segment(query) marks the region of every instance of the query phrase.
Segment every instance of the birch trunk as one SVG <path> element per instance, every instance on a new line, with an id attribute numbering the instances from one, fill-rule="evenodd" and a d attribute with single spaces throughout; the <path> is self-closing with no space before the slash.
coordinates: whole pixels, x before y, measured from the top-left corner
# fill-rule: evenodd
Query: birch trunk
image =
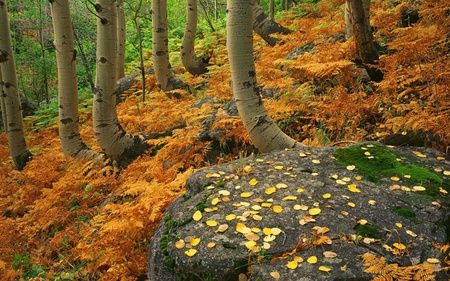
<path id="1" fill-rule="evenodd" d="M 184 66 L 188 72 L 194 75 L 200 75 L 205 73 L 209 70 L 207 68 L 208 64 L 197 57 L 194 48 L 194 44 L 196 35 L 197 25 L 197 0 L 187 0 L 187 21 L 182 43 L 181 50 L 181 54 L 182 62 Z"/>
<path id="2" fill-rule="evenodd" d="M 171 69 L 171 66 L 169 61 L 168 42 L 167 15 L 167 0 L 152 0 L 152 33 L 153 43 L 152 48 L 154 68 L 156 79 L 159 87 L 164 91 L 168 91 L 182 87 L 185 85 L 178 80 L 177 80 Z"/>
<path id="3" fill-rule="evenodd" d="M 141 137 L 135 137 L 125 132 L 118 120 L 115 106 L 116 104 L 117 58 L 117 6 L 115 0 L 98 0 L 95 7 L 99 17 L 97 21 L 97 59 L 96 82 L 93 106 L 93 114 L 94 132 L 97 140 L 100 146 L 108 157 L 120 163 L 128 163 L 143 152 L 148 147 Z"/>
<path id="4" fill-rule="evenodd" d="M 285 134 L 280 130 L 267 113 L 262 101 L 257 84 L 255 67 L 253 59 L 252 30 L 253 22 L 253 0 L 227 0 L 227 46 L 232 78 L 232 86 L 239 113 L 242 120 L 252 142 L 260 152 L 265 152 L 287 148 L 293 148 L 302 145 Z"/>
<path id="5" fill-rule="evenodd" d="M 0 53 L 1 83 L 3 87 L 2 93 L 1 94 L 4 100 L 6 122 L 5 126 L 11 155 L 14 163 L 18 170 L 22 170 L 30 159 L 31 160 L 32 155 L 26 145 L 24 135 L 22 111 L 20 101 L 14 57 L 11 41 L 9 18 L 6 1 L 0 0 Z"/>
<path id="6" fill-rule="evenodd" d="M 54 43 L 56 50 L 56 55 L 58 71 L 58 90 L 59 112 L 59 135 L 63 152 L 67 155 L 84 158 L 101 158 L 101 154 L 88 148 L 82 140 L 79 131 L 78 98 L 78 82 L 76 72 L 76 52 L 74 42 L 70 12 L 69 0 L 58 0 L 58 2 L 54 1 L 50 1 L 51 11 L 54 30 Z"/>

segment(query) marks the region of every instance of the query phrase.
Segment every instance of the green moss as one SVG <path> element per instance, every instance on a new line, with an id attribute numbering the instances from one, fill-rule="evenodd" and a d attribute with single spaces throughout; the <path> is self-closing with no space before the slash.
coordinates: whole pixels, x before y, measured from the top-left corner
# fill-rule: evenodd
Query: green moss
<path id="1" fill-rule="evenodd" d="M 428 184 L 428 186 L 432 186 L 443 183 L 443 179 L 434 173 L 425 168 L 408 163 L 398 155 L 394 154 L 390 149 L 378 143 L 372 143 L 370 144 L 352 146 L 345 148 L 337 149 L 334 155 L 338 162 L 344 165 L 355 165 L 358 172 L 359 172 L 365 176 L 367 180 L 374 182 L 378 182 L 381 177 L 397 176 L 406 180 L 413 184 L 415 183 Z M 432 188 L 429 192 L 435 195 L 438 190 Z M 406 179 L 405 175 L 409 175 L 410 177 Z"/>
<path id="2" fill-rule="evenodd" d="M 410 220 L 413 220 L 416 216 L 416 215 L 414 211 L 410 209 L 399 207 L 401 208 L 398 208 L 394 209 L 394 211 L 397 215 L 401 216 Z"/>
<path id="3" fill-rule="evenodd" d="M 357 235 L 360 235 L 365 238 L 366 237 L 370 238 L 379 239 L 383 238 L 383 231 L 380 229 L 374 226 L 367 224 L 363 225 L 359 225 L 355 227 L 355 228 Z"/>

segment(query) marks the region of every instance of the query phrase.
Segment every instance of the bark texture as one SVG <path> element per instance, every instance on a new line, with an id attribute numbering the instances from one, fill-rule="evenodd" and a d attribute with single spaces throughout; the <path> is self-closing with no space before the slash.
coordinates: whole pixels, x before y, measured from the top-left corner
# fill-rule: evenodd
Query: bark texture
<path id="1" fill-rule="evenodd" d="M 287 148 L 293 148 L 302 145 L 287 135 L 280 130 L 267 113 L 262 101 L 257 84 L 255 67 L 253 59 L 253 46 L 252 37 L 253 15 L 253 0 L 227 0 L 227 45 L 232 77 L 232 87 L 238 110 L 249 136 L 253 143 L 260 152 L 265 152 Z"/>
<path id="2" fill-rule="evenodd" d="M 56 55 L 58 71 L 58 90 L 59 112 L 59 135 L 63 152 L 67 155 L 84 158 L 102 158 L 101 154 L 88 148 L 82 140 L 79 131 L 78 98 L 78 81 L 76 73 L 76 54 L 70 14 L 69 0 L 59 0 L 50 2 L 54 32 L 54 43 L 56 50 Z"/>
<path id="3" fill-rule="evenodd" d="M 181 54 L 182 62 L 184 66 L 188 72 L 194 75 L 202 75 L 208 71 L 207 67 L 208 63 L 199 58 L 196 54 L 194 48 L 194 44 L 196 35 L 197 25 L 197 0 L 187 0 L 187 21 L 182 43 L 181 50 Z"/>
<path id="4" fill-rule="evenodd" d="M 288 34 L 292 32 L 292 31 L 286 28 L 272 20 L 267 16 L 261 8 L 257 0 L 252 0 L 252 6 L 254 18 L 253 26 L 253 30 L 267 42 L 272 47 L 277 43 L 278 39 L 270 36 L 270 35 L 275 33 Z"/>
<path id="5" fill-rule="evenodd" d="M 117 40 L 117 10 L 116 1 L 112 0 L 97 0 L 96 9 L 99 16 L 97 23 L 97 62 L 96 83 L 94 95 L 93 110 L 94 133 L 100 146 L 108 157 L 120 163 L 128 164 L 130 162 L 148 148 L 142 137 L 135 137 L 125 132 L 118 120 L 115 106 L 116 104 L 116 94 Z"/>
<path id="6" fill-rule="evenodd" d="M 356 44 L 356 48 L 357 54 L 367 71 L 370 77 L 373 81 L 378 82 L 382 81 L 383 77 L 383 73 L 377 68 L 373 67 L 379 59 L 378 53 L 373 38 L 369 22 L 370 22 L 366 15 L 369 15 L 369 11 L 366 12 L 363 3 L 364 0 L 350 0 L 347 2 L 349 10 L 353 28 L 353 34 L 354 40 Z"/>
<path id="7" fill-rule="evenodd" d="M 1 94 L 4 102 L 6 122 L 5 126 L 11 155 L 15 165 L 18 170 L 22 170 L 30 159 L 31 160 L 32 155 L 26 145 L 24 136 L 22 112 L 19 95 L 15 63 L 11 40 L 11 36 L 9 28 L 9 18 L 6 1 L 0 0 L 0 53 L 1 83 L 3 87 Z"/>
<path id="8" fill-rule="evenodd" d="M 344 14 L 345 20 L 345 31 L 346 39 L 350 39 L 353 35 L 353 26 L 354 22 L 353 18 L 351 14 L 350 1 L 353 1 L 351 0 L 346 0 L 345 10 Z M 362 0 L 362 4 L 366 23 L 369 27 L 369 28 L 371 32 L 370 23 L 370 0 Z"/>
<path id="9" fill-rule="evenodd" d="M 157 82 L 159 87 L 164 91 L 168 91 L 182 87 L 185 85 L 178 80 L 177 80 L 171 69 L 171 66 L 169 61 L 168 42 L 167 15 L 167 0 L 152 0 L 152 19 L 153 57 L 154 69 Z"/>
<path id="10" fill-rule="evenodd" d="M 123 0 L 117 0 L 118 22 L 118 42 L 117 40 L 118 48 L 117 71 L 117 79 L 119 79 L 125 76 L 124 72 L 125 64 L 125 54 L 126 32 L 126 25 L 124 8 L 123 3 L 124 5 Z"/>

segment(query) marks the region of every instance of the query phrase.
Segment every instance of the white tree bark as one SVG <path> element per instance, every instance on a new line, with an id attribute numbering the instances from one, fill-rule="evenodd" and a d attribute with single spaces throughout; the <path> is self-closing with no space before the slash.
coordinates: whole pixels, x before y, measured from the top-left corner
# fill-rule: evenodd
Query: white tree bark
<path id="1" fill-rule="evenodd" d="M 288 136 L 281 131 L 269 116 L 264 106 L 257 86 L 255 66 L 253 59 L 253 52 L 252 31 L 253 23 L 252 0 L 227 0 L 227 46 L 232 78 L 232 87 L 237 106 L 245 128 L 248 133 L 253 143 L 260 152 L 265 152 L 287 148 L 292 148 L 301 146 L 301 144 Z"/>
<path id="2" fill-rule="evenodd" d="M 11 41 L 9 18 L 6 1 L 0 0 L 0 53 L 1 83 L 3 87 L 1 94 L 4 100 L 6 123 L 5 125 L 11 155 L 17 169 L 22 170 L 30 159 L 32 155 L 27 148 L 25 141 L 23 123 L 22 112 L 19 95 L 16 68 Z"/>

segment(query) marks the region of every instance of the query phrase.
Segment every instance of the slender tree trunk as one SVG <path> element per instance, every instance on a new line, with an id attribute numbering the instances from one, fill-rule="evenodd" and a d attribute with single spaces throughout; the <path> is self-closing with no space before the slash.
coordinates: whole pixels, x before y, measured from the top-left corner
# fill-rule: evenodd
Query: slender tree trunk
<path id="1" fill-rule="evenodd" d="M 126 32 L 126 24 L 124 8 L 123 4 L 123 0 L 117 0 L 118 18 L 118 48 L 117 71 L 117 79 L 119 79 L 125 76 L 124 72 L 125 66 L 125 54 Z"/>
<path id="2" fill-rule="evenodd" d="M 367 71 L 370 77 L 373 81 L 378 82 L 382 81 L 383 77 L 383 73 L 378 69 L 372 66 L 372 65 L 376 64 L 379 58 L 373 38 L 369 22 L 370 22 L 367 16 L 370 13 L 364 9 L 363 1 L 367 0 L 349 0 L 348 4 L 352 24 L 353 28 L 353 35 L 356 46 L 357 55 L 358 55 Z"/>
<path id="3" fill-rule="evenodd" d="M 267 113 L 262 101 L 257 85 L 255 68 L 253 57 L 252 27 L 254 22 L 253 17 L 253 0 L 227 0 L 227 45 L 232 77 L 232 86 L 239 113 L 242 119 L 244 126 L 256 148 L 261 152 L 265 152 L 287 148 L 293 148 L 302 145 L 282 132 L 273 121 Z"/>
<path id="4" fill-rule="evenodd" d="M 88 148 L 82 140 L 79 131 L 78 98 L 78 82 L 76 72 L 76 53 L 72 29 L 70 13 L 69 0 L 50 1 L 54 32 L 54 43 L 56 50 L 56 56 L 58 68 L 58 84 L 59 118 L 59 135 L 63 152 L 67 155 L 84 158 L 101 158 L 100 154 Z"/>
<path id="5" fill-rule="evenodd" d="M 179 88 L 184 87 L 184 84 L 177 79 L 171 69 L 171 66 L 169 61 L 168 42 L 167 15 L 167 0 L 152 0 L 152 17 L 153 57 L 154 69 L 157 82 L 159 87 L 164 91 L 168 91 Z"/>
<path id="6" fill-rule="evenodd" d="M 205 73 L 208 71 L 207 67 L 208 63 L 203 61 L 199 58 L 197 56 L 194 49 L 194 44 L 196 35 L 197 23 L 197 0 L 187 0 L 187 22 L 183 38 L 181 49 L 181 54 L 182 62 L 184 66 L 188 72 L 194 75 L 200 75 Z"/>
<path id="7" fill-rule="evenodd" d="M 269 0 L 269 18 L 272 20 L 274 20 L 275 9 L 275 5 L 274 0 Z"/>
<path id="8" fill-rule="evenodd" d="M 75 29 L 72 23 L 72 29 L 75 41 L 77 45 L 79 52 L 78 52 L 82 60 L 82 65 L 84 66 L 89 84 L 91 88 L 92 92 L 95 92 L 95 86 L 93 76 L 87 59 L 82 45 L 78 37 Z"/>
<path id="9" fill-rule="evenodd" d="M 199 1 L 201 8 L 202 6 L 203 13 L 204 11 L 205 18 L 212 32 L 215 32 L 215 29 L 209 17 L 209 13 L 207 8 L 202 0 Z M 215 21 L 217 21 L 217 0 L 215 3 Z"/>
<path id="10" fill-rule="evenodd" d="M 274 33 L 288 34 L 292 32 L 292 31 L 284 27 L 270 19 L 263 11 L 260 6 L 256 0 L 252 0 L 252 6 L 254 18 L 253 26 L 253 30 L 266 41 L 269 45 L 273 47 L 279 39 L 277 39 L 269 36 Z"/>
<path id="11" fill-rule="evenodd" d="M 2 119 L 3 125 L 5 132 L 7 131 L 7 127 L 6 112 L 6 107 L 5 98 L 3 94 L 3 86 L 0 82 L 0 103 L 2 114 Z M 2 76 L 1 71 L 1 66 L 0 68 L 0 81 Z"/>
<path id="12" fill-rule="evenodd" d="M 0 57 L 1 79 L 0 83 L 4 86 L 1 94 L 4 99 L 5 106 L 7 134 L 11 155 L 17 169 L 21 171 L 29 160 L 31 160 L 32 155 L 26 145 L 24 135 L 22 111 L 20 101 L 14 56 L 11 41 L 9 18 L 6 1 L 0 0 Z"/>
<path id="13" fill-rule="evenodd" d="M 108 157 L 120 163 L 128 164 L 144 151 L 148 146 L 142 137 L 135 137 L 125 132 L 118 120 L 115 106 L 116 104 L 116 83 L 117 79 L 116 75 L 117 59 L 117 8 L 115 0 L 98 0 L 95 7 L 98 14 L 97 27 L 97 62 L 96 83 L 94 95 L 93 112 L 94 133 L 99 144 Z"/>

